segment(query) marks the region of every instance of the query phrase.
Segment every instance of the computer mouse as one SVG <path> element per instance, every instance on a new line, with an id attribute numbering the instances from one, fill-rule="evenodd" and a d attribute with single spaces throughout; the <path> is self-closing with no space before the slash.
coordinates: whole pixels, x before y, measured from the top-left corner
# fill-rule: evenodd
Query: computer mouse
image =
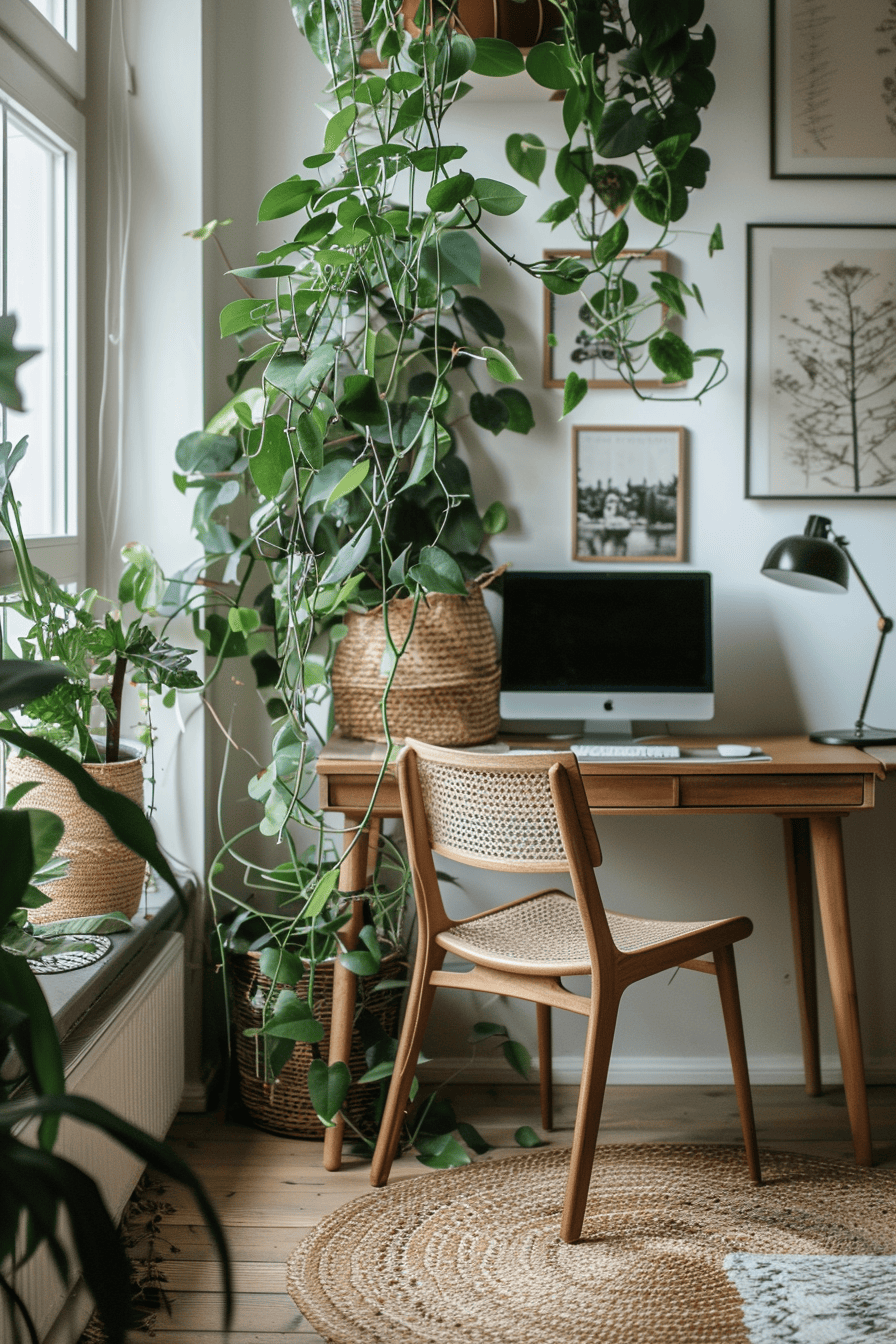
<path id="1" fill-rule="evenodd" d="M 746 745 L 726 743 L 717 745 L 718 754 L 722 757 L 729 758 L 741 758 L 749 756 L 752 752 L 752 747 Z"/>

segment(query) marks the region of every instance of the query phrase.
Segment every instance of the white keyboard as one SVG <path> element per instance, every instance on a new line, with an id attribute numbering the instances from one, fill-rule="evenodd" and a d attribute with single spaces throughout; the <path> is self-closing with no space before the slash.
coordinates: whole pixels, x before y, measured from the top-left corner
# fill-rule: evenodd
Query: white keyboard
<path id="1" fill-rule="evenodd" d="M 571 745 L 570 749 L 578 759 L 591 761 L 634 760 L 659 760 L 676 759 L 680 757 L 680 748 L 676 745 L 626 744 L 610 745 L 595 743 L 578 743 Z"/>

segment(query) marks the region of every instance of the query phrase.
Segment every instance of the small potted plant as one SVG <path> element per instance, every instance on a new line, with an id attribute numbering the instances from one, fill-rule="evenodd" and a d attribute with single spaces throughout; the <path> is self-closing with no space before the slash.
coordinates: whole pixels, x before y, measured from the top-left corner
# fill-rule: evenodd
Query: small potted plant
<path id="1" fill-rule="evenodd" d="M 31 562 L 10 477 L 26 450 L 26 439 L 16 445 L 0 444 L 0 526 L 12 547 L 17 573 L 17 592 L 3 598 L 3 607 L 20 619 L 19 652 L 24 658 L 59 664 L 67 677 L 27 706 L 28 724 L 34 736 L 48 741 L 82 763 L 98 782 L 143 805 L 143 751 L 139 744 L 122 742 L 120 731 L 125 675 L 148 690 L 162 694 L 199 688 L 202 683 L 190 664 L 190 653 L 161 639 L 141 615 L 129 623 L 92 589 L 72 594 Z M 84 805 L 69 782 L 48 765 L 26 752 L 7 761 L 7 789 L 36 782 L 28 802 L 62 817 L 66 827 L 55 856 L 67 862 L 67 872 L 47 886 L 48 903 L 32 912 L 33 923 L 43 923 L 115 912 L 131 917 L 138 907 L 145 877 L 145 861 L 117 841 L 94 810 Z M 92 720 L 97 710 L 105 720 L 105 734 L 96 734 Z M 18 727 L 11 710 L 0 713 L 0 723 Z"/>

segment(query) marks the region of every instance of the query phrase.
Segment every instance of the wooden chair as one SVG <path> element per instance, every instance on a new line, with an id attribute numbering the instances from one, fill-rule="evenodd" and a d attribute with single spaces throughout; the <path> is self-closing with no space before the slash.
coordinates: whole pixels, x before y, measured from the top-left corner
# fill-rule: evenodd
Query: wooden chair
<path id="1" fill-rule="evenodd" d="M 709 922 L 669 922 L 621 915 L 604 909 L 593 870 L 602 857 L 576 759 L 572 753 L 495 755 L 447 750 L 410 740 L 396 762 L 419 921 L 418 945 L 411 988 L 392 1080 L 371 1170 L 372 1185 L 385 1185 L 397 1149 L 411 1085 L 436 987 L 471 989 L 533 1001 L 537 1005 L 543 1127 L 552 1128 L 550 1014 L 554 1005 L 589 1017 L 584 1063 L 560 1233 L 564 1242 L 575 1242 L 581 1235 L 619 1002 L 627 985 L 678 966 L 717 975 L 750 1176 L 758 1184 L 761 1178 L 732 945 L 752 933 L 752 923 L 745 917 Z M 569 873 L 575 896 L 550 888 L 460 921 L 452 920 L 445 913 L 433 860 L 433 852 L 484 870 Z M 561 976 L 592 975 L 592 998 L 575 995 L 561 986 Z M 473 964 L 470 972 L 454 973 L 441 970 L 447 952 Z"/>

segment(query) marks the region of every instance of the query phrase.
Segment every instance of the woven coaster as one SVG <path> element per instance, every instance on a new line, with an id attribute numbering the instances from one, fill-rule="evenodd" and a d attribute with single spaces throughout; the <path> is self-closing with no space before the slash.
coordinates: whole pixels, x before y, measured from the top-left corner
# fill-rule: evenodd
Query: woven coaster
<path id="1" fill-rule="evenodd" d="M 742 1150 L 720 1146 L 676 1145 L 599 1145 L 581 1242 L 569 1246 L 559 1239 L 559 1225 L 569 1158 L 567 1149 L 549 1149 L 410 1179 L 397 1179 L 329 1215 L 295 1250 L 287 1266 L 287 1289 L 312 1326 L 331 1344 L 562 1344 L 749 1344 L 740 1295 L 723 1268 L 727 1255 L 889 1255 L 896 1252 L 896 1175 L 792 1154 L 762 1153 L 764 1186 L 751 1186 Z"/>

